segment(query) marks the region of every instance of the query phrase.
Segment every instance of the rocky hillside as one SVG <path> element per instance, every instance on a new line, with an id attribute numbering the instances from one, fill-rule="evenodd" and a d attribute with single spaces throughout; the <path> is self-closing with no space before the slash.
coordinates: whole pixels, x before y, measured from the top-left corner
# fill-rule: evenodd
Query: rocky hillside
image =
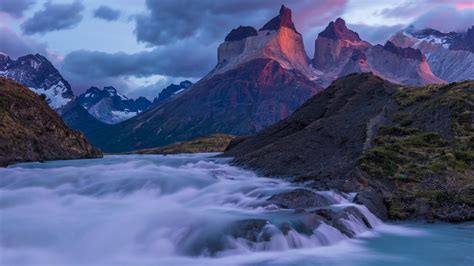
<path id="1" fill-rule="evenodd" d="M 474 81 L 443 85 L 430 85 L 418 88 L 395 85 L 371 74 L 351 74 L 334 82 L 328 89 L 310 99 L 289 117 L 251 137 L 236 139 L 224 155 L 236 157 L 234 162 L 274 176 L 293 176 L 294 180 L 308 182 L 308 185 L 320 188 L 362 192 L 361 198 L 373 212 L 383 215 L 383 205 L 387 206 L 389 218 L 411 218 L 420 217 L 453 221 L 474 220 L 474 141 Z M 372 204 L 380 199 L 384 204 Z"/>
<path id="2" fill-rule="evenodd" d="M 5 166 L 9 164 L 20 162 L 38 161 L 68 159 L 91 158 L 102 157 L 101 151 L 92 146 L 85 138 L 83 134 L 69 129 L 55 111 L 50 108 L 44 98 L 34 93 L 27 88 L 11 80 L 4 78 L 0 78 L 0 165 Z"/>
<path id="3" fill-rule="evenodd" d="M 220 152 L 225 151 L 229 144 L 235 137 L 231 135 L 221 134 L 212 134 L 207 136 L 201 137 L 188 141 L 174 143 L 163 147 L 141 150 L 130 152 L 130 154 L 167 154 L 190 153 Z"/>

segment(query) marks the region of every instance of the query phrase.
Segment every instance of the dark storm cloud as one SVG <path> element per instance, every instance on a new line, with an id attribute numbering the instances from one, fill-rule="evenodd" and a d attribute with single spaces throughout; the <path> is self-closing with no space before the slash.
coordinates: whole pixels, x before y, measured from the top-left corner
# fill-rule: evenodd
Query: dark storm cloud
<path id="1" fill-rule="evenodd" d="M 119 53 L 108 53 L 93 51 L 86 51 L 82 50 L 69 53 L 64 59 L 63 66 L 65 70 L 90 79 L 125 76 L 144 77 L 155 75 L 177 76 L 184 77 L 200 77 L 210 70 L 214 65 L 216 60 L 215 51 L 202 44 L 190 41 L 185 42 L 183 41 L 170 46 L 159 47 L 152 50 L 133 54 Z"/>
<path id="2" fill-rule="evenodd" d="M 8 55 L 13 58 L 16 58 L 28 54 L 32 54 L 39 53 L 43 55 L 47 55 L 46 44 L 39 43 L 31 39 L 20 36 L 15 33 L 7 28 L 0 27 L 0 35 L 2 40 L 0 42 L 0 52 L 4 53 Z"/>
<path id="3" fill-rule="evenodd" d="M 13 17 L 20 17 L 24 14 L 22 13 L 27 10 L 34 2 L 33 0 L 1 0 L 0 3 L 0 12 L 3 12 L 8 14 L 12 16 Z"/>
<path id="4" fill-rule="evenodd" d="M 119 18 L 121 13 L 120 10 L 114 9 L 107 6 L 101 6 L 95 10 L 94 13 L 94 17 L 106 20 L 107 21 L 115 21 Z"/>
<path id="5" fill-rule="evenodd" d="M 54 4 L 50 2 L 46 2 L 43 9 L 37 12 L 30 18 L 21 25 L 23 32 L 28 35 L 37 34 L 35 33 L 43 34 L 48 32 L 72 28 L 78 24 L 83 18 L 81 14 L 84 8 L 83 4 L 79 1 L 76 1 L 69 4 Z"/>
<path id="6" fill-rule="evenodd" d="M 162 45 L 169 44 L 182 39 L 197 38 L 203 42 L 219 40 L 232 29 L 240 25 L 249 25 L 259 28 L 267 21 L 277 14 L 281 4 L 285 4 L 293 10 L 293 15 L 297 28 L 302 32 L 309 28 L 320 25 L 330 19 L 334 18 L 342 13 L 346 4 L 346 0 L 321 0 L 317 1 L 311 0 L 294 1 L 286 0 L 280 2 L 272 0 L 230 0 L 224 1 L 204 0 L 198 1 L 176 0 L 147 0 L 148 13 L 135 16 L 137 40 L 152 45 Z"/>

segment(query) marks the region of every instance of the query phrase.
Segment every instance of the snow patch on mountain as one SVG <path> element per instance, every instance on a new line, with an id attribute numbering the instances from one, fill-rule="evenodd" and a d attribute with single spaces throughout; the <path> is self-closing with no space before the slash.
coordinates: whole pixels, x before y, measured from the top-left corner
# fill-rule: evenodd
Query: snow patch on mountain
<path id="1" fill-rule="evenodd" d="M 0 75 L 13 80 L 29 88 L 34 92 L 41 95 L 42 94 L 46 96 L 46 100 L 51 107 L 60 113 L 63 107 L 74 99 L 74 95 L 69 84 L 61 75 L 55 67 L 44 57 L 38 54 L 32 55 L 32 54 L 20 57 L 16 60 L 12 60 L 7 54 L 0 54 Z"/>
<path id="2" fill-rule="evenodd" d="M 141 97 L 135 100 L 131 99 L 124 95 L 119 93 L 114 87 L 108 86 L 101 90 L 95 87 L 92 87 L 83 94 L 79 96 L 79 100 L 82 106 L 93 116 L 104 123 L 115 124 L 131 118 L 145 110 L 151 105 L 150 101 L 143 97 Z"/>

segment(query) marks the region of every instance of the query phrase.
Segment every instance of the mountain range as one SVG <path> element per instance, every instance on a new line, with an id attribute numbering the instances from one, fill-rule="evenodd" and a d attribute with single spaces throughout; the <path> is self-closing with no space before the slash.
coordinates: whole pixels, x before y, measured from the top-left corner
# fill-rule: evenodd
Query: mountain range
<path id="1" fill-rule="evenodd" d="M 431 29 L 416 31 L 410 28 L 396 34 L 383 45 L 373 45 L 361 39 L 359 34 L 349 29 L 343 19 L 339 18 L 329 23 L 315 40 L 315 51 L 312 59 L 306 53 L 302 37 L 293 22 L 291 10 L 283 5 L 278 14 L 259 29 L 249 26 L 240 26 L 231 30 L 217 49 L 217 64 L 211 71 L 195 84 L 187 81 L 167 86 L 152 102 L 142 97 L 134 100 L 122 95 L 114 87 L 106 87 L 101 90 L 93 86 L 80 96 L 74 97 L 69 85 L 49 61 L 39 55 L 30 55 L 14 60 L 5 55 L 0 55 L 0 75 L 13 79 L 40 94 L 45 94 L 48 103 L 60 113 L 68 125 L 84 132 L 91 142 L 106 151 L 117 152 L 157 147 L 214 133 L 241 135 L 253 134 L 287 117 L 310 97 L 322 91 L 335 79 L 357 72 L 370 72 L 384 79 L 397 84 L 416 86 L 427 84 L 443 84 L 449 81 L 458 81 L 474 78 L 474 55 L 472 47 L 473 27 L 462 33 L 444 33 Z"/>

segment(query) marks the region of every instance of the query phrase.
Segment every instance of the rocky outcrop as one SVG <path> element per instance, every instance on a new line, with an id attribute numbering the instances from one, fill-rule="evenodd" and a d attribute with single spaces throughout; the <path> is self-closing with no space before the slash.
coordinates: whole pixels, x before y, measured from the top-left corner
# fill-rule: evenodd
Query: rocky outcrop
<path id="1" fill-rule="evenodd" d="M 302 35 L 297 32 L 291 17 L 291 10 L 282 5 L 280 10 L 280 14 L 268 22 L 256 33 L 252 27 L 240 27 L 231 31 L 224 42 L 218 48 L 218 64 L 204 79 L 208 79 L 214 76 L 238 67 L 243 64 L 256 59 L 270 59 L 278 62 L 284 69 L 295 69 L 302 73 L 310 79 L 315 79 L 316 75 L 313 70 L 309 67 L 309 60 L 304 48 Z M 239 38 L 233 37 L 239 33 Z"/>
<path id="2" fill-rule="evenodd" d="M 88 158 L 96 158 L 102 156 L 101 152 L 90 144 L 81 133 L 69 129 L 59 116 L 49 107 L 44 98 L 32 92 L 27 88 L 9 79 L 0 78 L 0 165 L 5 166 L 14 163 L 23 162 L 53 160 Z"/>
<path id="3" fill-rule="evenodd" d="M 438 83 L 444 83 L 444 80 L 436 77 L 431 71 L 430 67 L 427 63 L 426 59 L 420 50 L 396 46 L 393 42 L 388 42 L 384 45 L 373 45 L 361 39 L 357 33 L 347 28 L 344 20 L 339 18 L 334 22 L 330 22 L 326 29 L 319 34 L 315 42 L 315 51 L 314 58 L 312 62 L 314 67 L 324 73 L 319 76 L 318 83 L 326 86 L 335 79 L 353 73 L 372 72 L 385 79 L 395 83 L 410 85 L 418 85 Z"/>
<path id="4" fill-rule="evenodd" d="M 225 151 L 229 144 L 235 137 L 231 135 L 221 134 L 214 134 L 202 137 L 201 137 L 188 141 L 174 143 L 163 147 L 140 150 L 130 152 L 130 154 L 168 154 L 191 153 L 221 152 Z"/>
<path id="5" fill-rule="evenodd" d="M 381 123 L 397 110 L 397 105 L 391 96 L 398 86 L 370 74 L 356 75 L 354 74 L 336 81 L 324 91 L 318 94 L 309 100 L 299 108 L 289 117 L 276 124 L 261 131 L 256 135 L 243 141 L 238 145 L 226 152 L 227 156 L 235 156 L 235 162 L 259 169 L 269 175 L 278 176 L 294 176 L 302 180 L 307 176 L 317 176 L 321 178 L 327 178 L 327 182 L 335 182 L 348 174 L 355 165 L 355 160 L 362 154 L 367 135 L 369 122 L 375 117 L 382 115 Z M 329 183 L 326 188 L 332 187 Z"/>
<path id="6" fill-rule="evenodd" d="M 269 198 L 269 201 L 281 208 L 294 209 L 300 209 L 315 208 L 330 205 L 330 203 L 325 197 L 310 190 L 301 188 L 302 189 L 297 189 L 290 191 L 280 193 Z"/>
<path id="7" fill-rule="evenodd" d="M 275 17 L 265 24 L 259 31 L 277 31 L 284 27 L 291 29 L 297 32 L 297 31 L 294 24 L 292 20 L 292 14 L 291 10 L 283 5 L 282 5 L 279 12 L 279 15 Z"/>
<path id="8" fill-rule="evenodd" d="M 306 181 L 310 186 L 320 189 L 339 189 L 359 193 L 354 202 L 363 203 L 381 218 L 388 217 L 394 219 L 419 217 L 452 221 L 472 220 L 474 211 L 474 199 L 471 194 L 474 175 L 472 145 L 474 116 L 473 111 L 474 83 L 470 81 L 445 85 L 431 85 L 419 88 L 405 88 L 368 73 L 350 75 L 336 81 L 326 90 L 313 97 L 294 112 L 291 116 L 251 137 L 241 139 L 235 144 L 231 144 L 225 155 L 235 157 L 234 163 L 251 168 L 272 176 L 292 176 L 294 181 Z"/>
<path id="9" fill-rule="evenodd" d="M 227 42 L 234 41 L 239 41 L 243 39 L 245 39 L 252 36 L 256 36 L 258 35 L 257 31 L 254 27 L 248 26 L 239 26 L 238 28 L 231 30 L 231 32 L 225 37 L 225 41 Z"/>

